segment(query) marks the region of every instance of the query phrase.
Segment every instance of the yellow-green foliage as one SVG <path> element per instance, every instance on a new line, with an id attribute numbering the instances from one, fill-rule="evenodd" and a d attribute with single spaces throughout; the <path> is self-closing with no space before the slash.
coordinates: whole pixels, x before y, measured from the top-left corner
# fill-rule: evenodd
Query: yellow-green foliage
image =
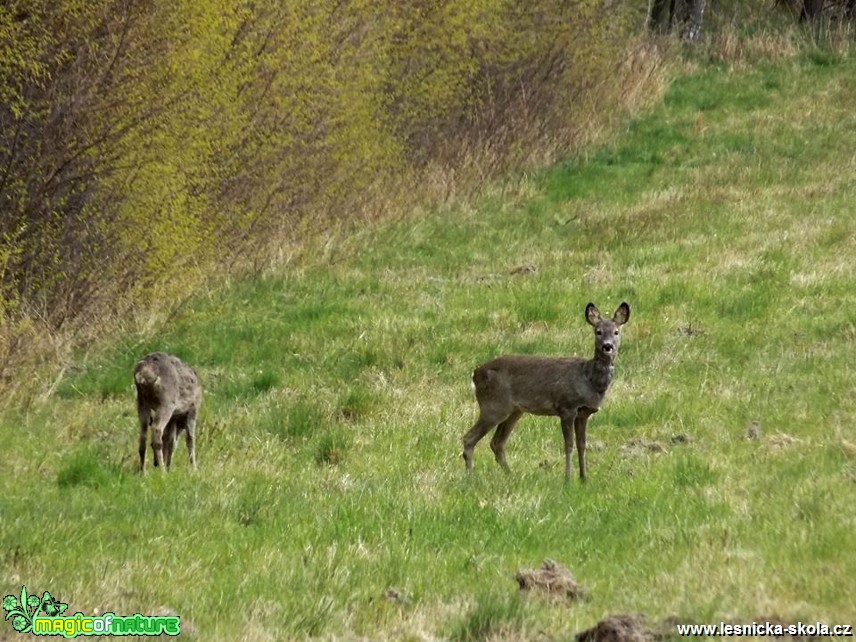
<path id="1" fill-rule="evenodd" d="M 450 169 L 481 154 L 484 176 L 528 157 L 539 148 L 563 151 L 573 144 L 583 116 L 615 102 L 622 81 L 616 71 L 632 42 L 629 11 L 604 0 L 294 0 L 154 0 L 145 4 L 115 0 L 55 0 L 47 4 L 17 0 L 0 6 L 0 229 L 0 287 L 3 297 L 0 324 L 35 312 L 51 326 L 136 305 L 167 305 L 194 287 L 202 276 L 239 258 L 253 258 L 290 239 L 302 218 L 341 219 L 364 214 L 371 202 L 388 205 L 419 181 L 421 168 L 432 164 Z"/>
<path id="2" fill-rule="evenodd" d="M 122 160 L 123 169 L 99 180 L 98 219 L 116 219 L 107 233 L 114 256 L 122 258 L 124 273 L 119 281 L 130 286 L 137 298 L 161 294 L 167 302 L 194 284 L 197 273 L 219 258 L 220 234 L 229 229 L 229 221 L 221 220 L 218 195 L 221 160 L 228 154 L 230 138 L 243 130 L 242 114 L 235 106 L 238 78 L 230 67 L 231 41 L 244 16 L 223 0 L 204 2 L 159 2 L 152 12 L 132 17 L 130 38 L 137 44 L 134 53 L 116 73 L 112 100 L 125 111 L 123 118 L 133 125 L 115 141 L 112 153 Z M 116 112 L 107 112 L 104 117 L 113 119 Z"/>

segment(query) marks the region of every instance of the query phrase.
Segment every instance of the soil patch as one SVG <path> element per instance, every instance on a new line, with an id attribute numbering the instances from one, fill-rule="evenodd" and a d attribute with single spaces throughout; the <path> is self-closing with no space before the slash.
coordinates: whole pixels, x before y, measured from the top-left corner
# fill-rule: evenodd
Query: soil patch
<path id="1" fill-rule="evenodd" d="M 622 614 L 618 615 L 612 615 L 600 621 L 593 627 L 576 635 L 575 638 L 576 642 L 653 642 L 663 639 L 662 634 L 653 630 L 646 624 L 644 616 L 640 614 Z"/>
<path id="2" fill-rule="evenodd" d="M 778 433 L 769 437 L 768 444 L 775 449 L 784 449 L 794 445 L 804 444 L 804 440 L 792 436 L 784 433 Z"/>
<path id="3" fill-rule="evenodd" d="M 593 627 L 575 635 L 575 642 L 662 642 L 679 639 L 676 628 L 678 624 L 692 624 L 692 622 L 672 616 L 653 626 L 648 625 L 643 614 L 621 614 L 607 616 Z M 771 638 L 777 640 L 809 641 L 822 640 L 820 636 L 804 634 L 788 634 L 788 627 L 793 621 L 789 622 L 777 616 L 759 616 L 749 622 L 734 620 L 727 622 L 735 626 L 756 627 L 757 632 L 765 631 L 765 624 L 780 625 L 784 631 L 784 635 Z M 753 629 L 746 628 L 744 638 L 751 637 Z"/>
<path id="4" fill-rule="evenodd" d="M 521 591 L 533 591 L 548 595 L 571 600 L 579 600 L 585 598 L 586 594 L 585 590 L 575 579 L 567 568 L 549 559 L 545 559 L 541 568 L 535 569 L 520 569 L 515 576 Z"/>
<path id="5" fill-rule="evenodd" d="M 621 445 L 620 450 L 625 455 L 632 456 L 636 456 L 647 453 L 663 453 L 667 452 L 666 447 L 661 443 L 657 441 L 640 438 L 635 438 Z"/>

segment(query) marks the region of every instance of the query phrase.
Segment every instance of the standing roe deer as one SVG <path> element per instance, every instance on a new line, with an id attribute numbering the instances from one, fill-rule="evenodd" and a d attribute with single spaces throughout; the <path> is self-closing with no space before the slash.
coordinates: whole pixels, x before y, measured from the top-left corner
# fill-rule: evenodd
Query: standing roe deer
<path id="1" fill-rule="evenodd" d="M 144 471 L 147 428 L 152 427 L 151 443 L 155 467 L 160 466 L 162 461 L 168 471 L 178 435 L 183 429 L 186 433 L 186 442 L 191 466 L 196 468 L 195 447 L 195 435 L 196 419 L 202 398 L 202 391 L 195 371 L 175 356 L 160 352 L 147 354 L 134 368 L 134 377 L 137 393 L 137 406 L 140 425 L 139 447 L 140 471 Z"/>
<path id="2" fill-rule="evenodd" d="M 479 419 L 463 438 L 463 455 L 467 471 L 472 471 L 474 446 L 489 432 L 497 427 L 491 442 L 496 461 L 506 472 L 510 470 L 505 458 L 504 446 L 516 423 L 525 412 L 537 415 L 560 417 L 565 447 L 565 479 L 571 477 L 572 434 L 576 439 L 581 480 L 585 482 L 586 472 L 585 456 L 587 423 L 590 416 L 600 409 L 612 379 L 614 364 L 620 342 L 620 327 L 630 319 L 630 306 L 623 301 L 611 319 L 604 319 L 595 305 L 589 302 L 585 310 L 586 321 L 595 328 L 595 355 L 589 360 L 578 357 L 555 357 L 520 355 L 504 355 L 478 367 L 473 373 L 473 384 L 480 411 Z"/>

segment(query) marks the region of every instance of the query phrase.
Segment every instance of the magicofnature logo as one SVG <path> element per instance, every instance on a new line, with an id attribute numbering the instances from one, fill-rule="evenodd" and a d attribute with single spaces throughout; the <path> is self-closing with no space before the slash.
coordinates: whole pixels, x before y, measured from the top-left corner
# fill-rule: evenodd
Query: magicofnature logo
<path id="1" fill-rule="evenodd" d="M 67 604 L 56 599 L 46 590 L 40 599 L 37 593 L 28 596 L 26 586 L 22 586 L 20 597 L 8 595 L 3 598 L 2 606 L 6 612 L 5 621 L 11 620 L 12 628 L 20 633 L 30 633 L 35 635 L 60 636 L 71 638 L 81 635 L 114 635 L 118 636 L 133 635 L 147 635 L 156 636 L 164 634 L 175 636 L 180 634 L 180 616 L 147 616 L 139 614 L 128 616 L 118 616 L 112 613 L 106 613 L 96 616 L 87 616 L 79 612 L 69 616 L 62 615 L 69 608 Z"/>
<path id="2" fill-rule="evenodd" d="M 27 595 L 26 586 L 21 587 L 20 604 L 16 596 L 8 595 L 4 597 L 2 603 L 3 609 L 7 612 L 5 618 L 7 622 L 11 617 L 13 629 L 21 633 L 31 632 L 33 628 L 33 620 L 40 612 L 48 616 L 59 616 L 69 608 L 67 604 L 55 600 L 46 590 L 41 599 L 36 595 Z"/>

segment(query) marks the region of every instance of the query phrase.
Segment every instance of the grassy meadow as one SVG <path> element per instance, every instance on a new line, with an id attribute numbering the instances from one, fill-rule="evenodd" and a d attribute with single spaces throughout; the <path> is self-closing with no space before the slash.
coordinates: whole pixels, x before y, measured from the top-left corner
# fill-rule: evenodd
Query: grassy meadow
<path id="1" fill-rule="evenodd" d="M 0 416 L 0 592 L 46 591 L 84 613 L 178 613 L 188 639 L 564 640 L 610 613 L 641 612 L 653 623 L 672 617 L 693 622 L 780 620 L 856 624 L 856 224 L 856 61 L 817 50 L 785 61 L 735 70 L 705 64 L 674 82 L 661 104 L 628 122 L 612 143 L 536 175 L 510 178 L 477 198 L 332 236 L 316 254 L 280 272 L 209 291 L 145 336 L 126 336 L 84 352 L 40 398 Z M 473 366 L 501 352 L 590 355 L 593 343 L 582 309 L 591 300 L 609 315 L 623 299 L 632 305 L 608 402 L 589 422 L 589 482 L 564 484 L 561 430 L 557 419 L 524 417 L 508 443 L 509 477 L 495 463 L 486 438 L 475 450 L 475 474 L 465 477 L 460 440 L 477 415 L 468 383 Z M 173 352 L 197 367 L 205 392 L 198 442 L 199 471 L 191 473 L 181 444 L 169 475 L 135 474 L 137 433 L 131 370 L 138 357 L 153 349 Z M 589 594 L 579 603 L 520 595 L 514 576 L 518 568 L 539 566 L 546 557 L 567 566 Z M 759 440 L 745 437 L 752 421 L 760 426 Z M 16 635 L 6 623 L 0 637 Z"/>

